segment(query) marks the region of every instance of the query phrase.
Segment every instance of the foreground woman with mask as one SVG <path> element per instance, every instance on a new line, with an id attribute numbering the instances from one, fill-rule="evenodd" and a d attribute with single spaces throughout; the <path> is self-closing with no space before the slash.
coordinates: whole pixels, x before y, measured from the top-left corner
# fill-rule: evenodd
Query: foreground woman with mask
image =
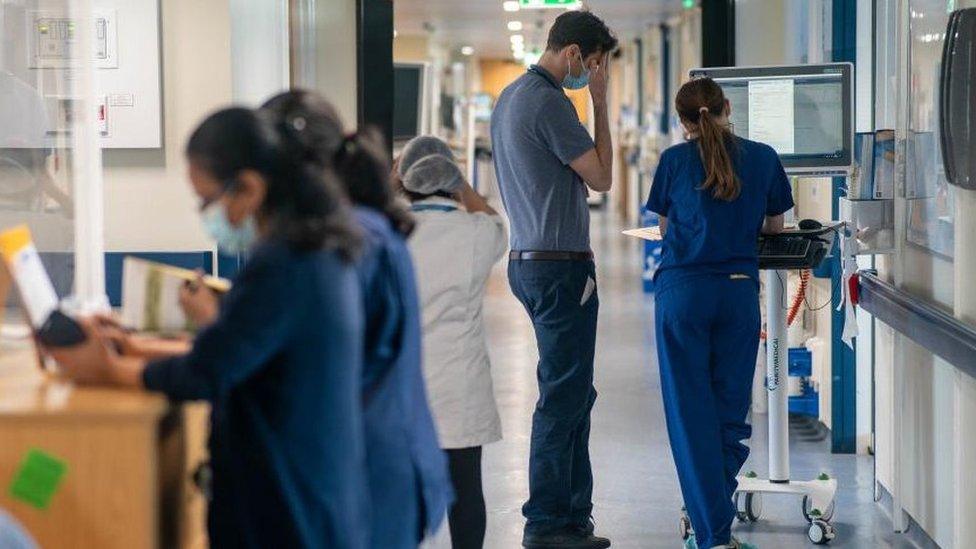
<path id="1" fill-rule="evenodd" d="M 269 100 L 262 108 L 274 114 L 281 127 L 304 145 L 306 160 L 319 171 L 334 173 L 354 204 L 356 218 L 365 235 L 365 249 L 357 268 L 364 297 L 365 347 L 362 392 L 364 411 L 369 491 L 372 504 L 370 547 L 377 549 L 415 549 L 422 538 L 438 529 L 452 498 L 445 457 L 439 446 L 427 400 L 421 368 L 421 331 L 419 306 L 412 261 L 404 238 L 413 230 L 413 219 L 404 205 L 398 202 L 389 179 L 390 168 L 379 140 L 368 133 L 345 135 L 338 114 L 324 98 L 309 92 L 292 90 Z"/>
<path id="2" fill-rule="evenodd" d="M 81 383 L 160 391 L 175 400 L 208 399 L 212 404 L 210 450 L 214 476 L 208 523 L 211 547 L 318 547 L 359 549 L 366 546 L 367 507 L 360 386 L 362 355 L 362 323 L 359 285 L 351 261 L 359 248 L 359 237 L 339 194 L 317 170 L 308 170 L 294 152 L 299 148 L 266 117 L 246 109 L 226 109 L 211 116 L 193 133 L 187 148 L 192 186 L 200 200 L 206 228 L 226 253 L 249 252 L 249 260 L 222 304 L 217 319 L 199 334 L 189 354 L 149 362 L 143 357 L 118 355 L 94 321 L 82 320 L 89 339 L 79 346 L 49 351 L 67 376 Z"/>

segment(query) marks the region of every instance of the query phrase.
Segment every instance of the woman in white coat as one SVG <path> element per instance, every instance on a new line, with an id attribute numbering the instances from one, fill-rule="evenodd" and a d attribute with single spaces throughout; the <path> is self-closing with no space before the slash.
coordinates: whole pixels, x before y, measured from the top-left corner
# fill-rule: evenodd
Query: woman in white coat
<path id="1" fill-rule="evenodd" d="M 422 135 L 408 143 L 401 154 L 395 172 L 405 194 L 411 202 L 417 225 L 408 242 L 414 259 L 422 313 L 423 341 L 423 367 L 431 409 L 438 429 L 439 439 L 448 456 L 457 501 L 448 516 L 453 549 L 481 549 L 487 521 L 481 481 L 481 446 L 501 439 L 501 426 L 493 391 L 482 313 L 486 282 L 493 266 L 503 255 L 507 246 L 507 235 L 503 220 L 465 181 L 449 147 L 437 138 Z"/>

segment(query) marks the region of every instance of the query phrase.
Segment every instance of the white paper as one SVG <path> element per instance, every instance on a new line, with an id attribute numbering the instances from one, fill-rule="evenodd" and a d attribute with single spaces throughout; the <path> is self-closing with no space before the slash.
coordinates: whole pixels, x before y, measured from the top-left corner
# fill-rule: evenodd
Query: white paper
<path id="1" fill-rule="evenodd" d="M 583 294 L 581 298 L 580 305 L 585 305 L 592 295 L 595 289 L 595 282 L 593 278 L 587 277 L 585 285 Z"/>
<path id="2" fill-rule="evenodd" d="M 770 145 L 778 154 L 791 154 L 795 152 L 794 133 L 794 83 L 792 79 L 777 79 L 775 80 L 757 80 L 749 82 L 749 139 Z"/>
<path id="3" fill-rule="evenodd" d="M 13 258 L 11 267 L 12 271 L 12 276 L 18 288 L 32 326 L 39 329 L 50 315 L 58 306 L 58 297 L 51 281 L 41 262 L 38 252 L 33 244 L 28 244 L 19 250 Z"/>
<path id="4" fill-rule="evenodd" d="M 642 228 L 630 229 L 622 231 L 624 235 L 636 237 L 644 240 L 657 241 L 662 240 L 662 235 L 660 231 L 660 226 L 651 226 Z"/>

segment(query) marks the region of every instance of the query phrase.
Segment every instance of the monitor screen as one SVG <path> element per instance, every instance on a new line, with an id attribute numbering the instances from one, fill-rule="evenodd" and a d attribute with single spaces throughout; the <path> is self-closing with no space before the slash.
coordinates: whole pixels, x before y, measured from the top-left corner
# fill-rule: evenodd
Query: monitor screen
<path id="1" fill-rule="evenodd" d="M 692 77 L 707 76 L 713 78 L 723 89 L 731 105 L 731 121 L 735 135 L 770 145 L 778 153 L 787 170 L 795 172 L 839 172 L 849 170 L 852 164 L 853 140 L 852 71 L 849 63 L 772 67 L 697 69 L 691 72 Z"/>
<path id="2" fill-rule="evenodd" d="M 397 64 L 394 69 L 394 101 L 393 124 L 393 140 L 408 140 L 420 134 L 421 130 L 421 109 L 422 111 L 424 67 L 420 65 Z"/>

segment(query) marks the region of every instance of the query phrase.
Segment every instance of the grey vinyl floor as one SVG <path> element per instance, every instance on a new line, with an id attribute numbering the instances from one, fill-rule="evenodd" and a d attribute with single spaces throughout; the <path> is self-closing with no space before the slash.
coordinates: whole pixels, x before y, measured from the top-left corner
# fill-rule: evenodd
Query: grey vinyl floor
<path id="1" fill-rule="evenodd" d="M 664 424 L 653 334 L 653 297 L 643 295 L 640 286 L 640 255 L 637 241 L 620 235 L 621 226 L 609 214 L 594 212 L 592 227 L 593 248 L 597 256 L 600 309 L 595 380 L 599 394 L 593 414 L 591 453 L 595 473 L 594 514 L 599 534 L 612 538 L 614 548 L 681 548 L 677 525 L 681 500 Z M 502 415 L 505 439 L 484 449 L 484 477 L 488 514 L 487 549 L 510 549 L 520 547 L 523 519 L 519 510 L 527 494 L 527 465 L 531 415 L 537 394 L 535 371 L 537 356 L 533 335 L 526 315 L 509 291 L 503 262 L 492 276 L 485 308 L 496 395 Z M 873 499 L 872 459 L 867 456 L 830 455 L 828 442 L 805 442 L 794 439 L 791 444 L 793 478 L 811 478 L 824 471 L 839 479 L 840 487 L 834 523 L 839 531 L 833 547 L 916 547 L 909 541 L 892 533 L 887 511 Z M 807 539 L 799 500 L 788 497 L 766 497 L 762 522 L 735 526 L 736 535 L 763 548 L 814 547 Z M 765 473 L 765 416 L 755 417 L 752 456 L 746 468 Z"/>

